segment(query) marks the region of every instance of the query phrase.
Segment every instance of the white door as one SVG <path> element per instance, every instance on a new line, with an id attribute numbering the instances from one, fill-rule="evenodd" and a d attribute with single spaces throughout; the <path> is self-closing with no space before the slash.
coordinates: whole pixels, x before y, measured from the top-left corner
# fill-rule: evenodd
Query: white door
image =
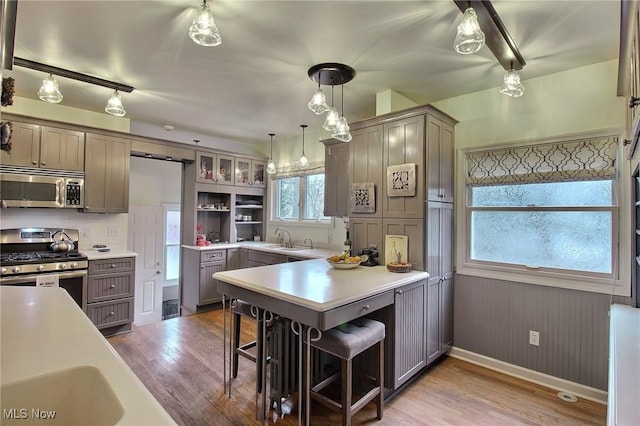
<path id="1" fill-rule="evenodd" d="M 135 298 L 134 325 L 139 326 L 162 321 L 163 278 L 163 242 L 164 210 L 163 206 L 142 206 L 130 205 L 128 214 L 129 220 L 129 249 L 137 253 L 136 262 L 135 285 Z"/>

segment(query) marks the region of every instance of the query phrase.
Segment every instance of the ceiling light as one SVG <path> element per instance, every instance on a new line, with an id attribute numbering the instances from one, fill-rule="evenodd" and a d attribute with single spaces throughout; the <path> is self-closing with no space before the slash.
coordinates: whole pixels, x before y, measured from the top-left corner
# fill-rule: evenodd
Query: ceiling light
<path id="1" fill-rule="evenodd" d="M 301 168 L 308 168 L 309 166 L 309 162 L 306 156 L 305 157 L 304 146 L 304 132 L 306 127 L 308 127 L 307 125 L 303 124 L 299 126 L 302 128 L 302 154 L 299 160 L 298 161 L 298 166 Z"/>
<path id="2" fill-rule="evenodd" d="M 524 92 L 524 88 L 520 81 L 520 77 L 516 70 L 511 69 L 505 73 L 503 85 L 500 91 L 502 93 L 512 97 L 518 97 L 522 96 Z"/>
<path id="3" fill-rule="evenodd" d="M 347 65 L 336 63 L 323 63 L 312 66 L 308 71 L 309 78 L 318 83 L 318 88 L 308 107 L 317 114 L 329 111 L 322 126 L 325 130 L 341 136 L 350 140 L 350 134 L 347 136 L 349 128 L 346 122 L 346 118 L 342 117 L 334 106 L 334 85 L 342 85 L 342 115 L 344 115 L 344 85 L 355 77 L 355 70 Z M 314 111 L 315 105 L 321 105 L 321 100 L 314 103 L 316 97 L 324 99 L 324 95 L 321 89 L 321 85 L 330 85 L 332 90 L 331 94 L 332 102 L 330 108 L 326 103 L 326 98 L 323 103 L 327 106 L 320 112 Z M 341 132 L 337 133 L 337 126 L 342 122 Z M 347 134 L 344 133 L 345 125 Z"/>
<path id="4" fill-rule="evenodd" d="M 352 138 L 348 124 L 346 119 L 344 116 L 344 86 L 342 86 L 342 116 L 338 120 L 334 129 L 332 133 L 332 137 L 343 142 L 350 142 Z"/>
<path id="5" fill-rule="evenodd" d="M 108 101 L 107 106 L 106 104 L 105 111 L 109 114 L 119 117 L 125 116 L 126 112 L 122 103 L 121 97 L 117 90 L 115 90 Z"/>
<path id="6" fill-rule="evenodd" d="M 480 28 L 475 10 L 469 6 L 464 12 L 462 21 L 457 28 L 457 34 L 454 43 L 454 47 L 457 52 L 461 54 L 472 54 L 477 52 L 484 46 L 485 40 L 485 36 Z"/>
<path id="7" fill-rule="evenodd" d="M 63 96 L 59 90 L 58 84 L 51 73 L 49 75 L 43 82 L 38 92 L 38 97 L 43 101 L 56 104 L 62 102 Z"/>
<path id="8" fill-rule="evenodd" d="M 204 46 L 217 46 L 221 44 L 221 38 L 214 20 L 213 14 L 209 8 L 206 0 L 204 0 L 203 5 L 197 16 L 193 20 L 189 30 L 189 36 L 196 44 Z"/>
<path id="9" fill-rule="evenodd" d="M 318 87 L 311 100 L 308 104 L 308 108 L 317 115 L 327 112 L 330 108 L 326 101 L 326 98 L 321 88 L 320 81 L 320 77 L 318 80 Z"/>
<path id="10" fill-rule="evenodd" d="M 271 152 L 269 160 L 267 165 L 267 169 L 266 170 L 268 174 L 272 174 L 276 173 L 276 167 L 274 163 L 272 158 L 273 150 L 273 137 L 276 135 L 272 133 L 268 134 L 271 138 L 271 144 L 270 142 L 271 148 Z"/>

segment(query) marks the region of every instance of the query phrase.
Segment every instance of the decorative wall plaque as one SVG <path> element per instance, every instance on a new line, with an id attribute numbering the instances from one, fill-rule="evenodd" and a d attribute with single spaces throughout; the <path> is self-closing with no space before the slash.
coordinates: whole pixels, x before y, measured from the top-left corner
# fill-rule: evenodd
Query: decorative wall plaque
<path id="1" fill-rule="evenodd" d="M 351 188 L 351 212 L 356 212 L 375 213 L 375 187 L 374 183 L 352 183 Z"/>
<path id="2" fill-rule="evenodd" d="M 401 164 L 403 165 L 387 166 L 387 192 L 388 196 L 415 196 L 415 190 L 416 182 L 415 178 L 416 172 L 416 167 L 415 163 Z"/>

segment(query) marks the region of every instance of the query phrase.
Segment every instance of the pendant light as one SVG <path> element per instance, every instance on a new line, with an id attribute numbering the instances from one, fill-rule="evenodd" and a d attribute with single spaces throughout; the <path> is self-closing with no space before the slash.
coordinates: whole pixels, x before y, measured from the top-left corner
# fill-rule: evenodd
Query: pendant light
<path id="1" fill-rule="evenodd" d="M 305 128 L 308 127 L 306 124 L 301 124 L 300 126 L 302 129 L 302 154 L 299 160 L 298 161 L 298 166 L 303 169 L 305 169 L 309 167 L 309 162 L 306 156 L 305 155 L 304 146 L 305 142 L 304 135 Z"/>
<path id="2" fill-rule="evenodd" d="M 43 101 L 56 104 L 62 102 L 63 96 L 59 90 L 58 84 L 52 74 L 49 75 L 43 82 L 38 92 L 38 97 Z"/>
<path id="3" fill-rule="evenodd" d="M 318 80 L 318 87 L 311 100 L 308 104 L 308 108 L 317 115 L 327 112 L 330 108 L 326 101 L 326 98 L 321 88 L 321 83 L 320 85 L 321 76 Z"/>
<path id="4" fill-rule="evenodd" d="M 189 36 L 196 44 L 204 46 L 217 46 L 221 44 L 221 37 L 216 26 L 213 14 L 209 8 L 207 0 L 203 0 L 203 5 L 197 16 L 193 20 L 189 30 Z"/>
<path id="5" fill-rule="evenodd" d="M 108 114 L 119 117 L 125 116 L 126 112 L 123 106 L 120 94 L 119 94 L 118 90 L 115 90 L 108 101 L 107 106 L 106 104 L 105 110 Z"/>
<path id="6" fill-rule="evenodd" d="M 333 132 L 337 126 L 340 115 L 337 110 L 334 106 L 334 87 L 332 84 L 331 88 L 332 92 L 332 103 L 324 122 L 322 126 L 325 131 Z"/>
<path id="7" fill-rule="evenodd" d="M 274 163 L 272 158 L 273 150 L 273 138 L 276 134 L 271 133 L 267 135 L 269 135 L 271 139 L 270 146 L 271 151 L 269 160 L 267 166 L 266 170 L 268 174 L 272 174 L 276 173 L 276 167 Z"/>
<path id="8" fill-rule="evenodd" d="M 346 119 L 344 116 L 344 85 L 342 85 L 342 116 L 339 118 L 335 128 L 332 133 L 332 137 L 343 142 L 350 142 L 352 138 L 348 124 Z"/>
<path id="9" fill-rule="evenodd" d="M 519 97 L 523 95 L 524 91 L 524 87 L 521 83 L 519 74 L 513 68 L 506 72 L 504 78 L 503 85 L 500 91 L 502 93 L 512 97 Z"/>
<path id="10" fill-rule="evenodd" d="M 456 51 L 461 54 L 472 54 L 477 52 L 484 46 L 485 40 L 485 36 L 480 28 L 475 10 L 471 7 L 468 7 L 464 12 L 462 21 L 457 28 L 457 34 L 453 44 Z"/>

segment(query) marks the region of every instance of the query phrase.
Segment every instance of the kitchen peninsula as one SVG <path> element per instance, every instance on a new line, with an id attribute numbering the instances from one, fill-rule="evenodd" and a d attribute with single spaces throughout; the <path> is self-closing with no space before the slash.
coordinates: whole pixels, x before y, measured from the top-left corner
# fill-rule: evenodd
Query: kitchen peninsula
<path id="1" fill-rule="evenodd" d="M 385 322 L 387 328 L 385 343 L 385 386 L 390 390 L 396 389 L 420 371 L 427 365 L 426 340 L 427 283 L 428 273 L 421 271 L 402 273 L 391 273 L 384 266 L 368 267 L 361 266 L 348 270 L 335 269 L 323 259 L 312 260 L 214 273 L 213 277 L 218 281 L 218 291 L 227 298 L 240 299 L 265 311 L 287 318 L 297 323 L 298 333 L 306 334 L 310 331 L 324 331 L 361 316 L 370 315 Z M 299 406 L 308 407 L 308 390 L 299 393 Z M 407 333 L 407 327 L 414 329 L 417 333 Z M 415 339 L 410 336 L 426 336 L 422 339 Z M 300 352 L 299 361 L 304 362 Z"/>

